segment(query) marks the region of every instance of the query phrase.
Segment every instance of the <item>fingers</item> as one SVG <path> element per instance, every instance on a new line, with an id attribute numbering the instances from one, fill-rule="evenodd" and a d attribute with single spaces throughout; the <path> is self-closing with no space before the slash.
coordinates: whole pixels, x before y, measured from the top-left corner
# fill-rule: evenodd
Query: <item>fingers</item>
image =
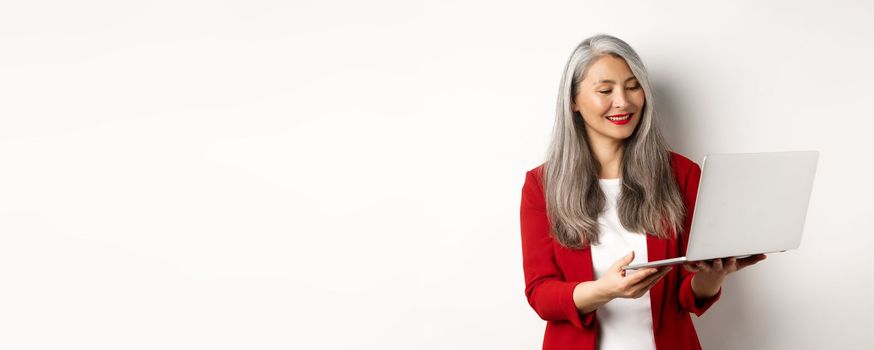
<path id="1" fill-rule="evenodd" d="M 657 283 L 666 275 L 672 270 L 669 266 L 662 271 L 658 274 L 659 276 L 648 283 L 645 289 L 645 290 L 649 290 L 650 289 Z"/>
<path id="2" fill-rule="evenodd" d="M 614 269 L 619 270 L 621 267 L 629 265 L 634 259 L 635 254 L 633 250 L 630 253 L 615 262 L 612 267 Z"/>
<path id="3" fill-rule="evenodd" d="M 628 286 L 633 286 L 650 277 L 660 271 L 655 268 L 648 268 L 646 269 L 640 270 L 634 273 L 627 275 L 624 282 Z"/>
<path id="4" fill-rule="evenodd" d="M 754 255 L 739 259 L 735 257 L 708 260 L 695 262 L 685 265 L 687 270 L 693 272 L 702 272 L 709 273 L 726 274 L 734 272 L 756 263 L 767 258 L 763 253 Z"/>
<path id="5" fill-rule="evenodd" d="M 614 263 L 611 267 L 610 270 L 622 276 L 626 276 L 626 271 L 621 268 L 627 266 L 633 261 L 635 254 L 633 250 L 630 253 L 616 261 Z"/>
<path id="6" fill-rule="evenodd" d="M 768 257 L 764 254 L 755 254 L 757 255 L 750 256 L 742 259 L 738 259 L 737 263 L 738 265 L 737 270 L 739 270 L 746 267 L 757 263 L 761 261 L 766 259 Z"/>
<path id="7" fill-rule="evenodd" d="M 722 259 L 716 258 L 718 259 L 704 260 L 696 262 L 695 263 L 696 272 L 714 273 L 718 273 L 722 272 L 724 268 L 724 264 Z"/>
<path id="8" fill-rule="evenodd" d="M 722 259 L 713 259 L 712 262 L 711 268 L 712 272 L 722 272 L 724 266 Z"/>
<path id="9" fill-rule="evenodd" d="M 652 285 L 653 285 L 657 282 L 668 273 L 670 272 L 671 268 L 672 267 L 663 267 L 656 273 L 655 273 L 640 283 L 647 287 L 644 289 L 646 290 L 650 289 Z"/>
<path id="10" fill-rule="evenodd" d="M 738 269 L 737 258 L 735 257 L 729 257 L 731 258 L 724 259 L 724 270 L 728 272 L 732 272 L 737 270 Z"/>
<path id="11" fill-rule="evenodd" d="M 689 262 L 683 265 L 686 270 L 692 272 L 712 272 L 713 268 L 712 263 L 708 264 L 708 261 L 697 261 L 693 262 Z"/>
<path id="12" fill-rule="evenodd" d="M 698 261 L 695 265 L 699 272 L 710 272 L 711 270 L 712 269 L 710 263 L 709 265 L 707 261 Z"/>
<path id="13" fill-rule="evenodd" d="M 667 274 L 671 271 L 672 267 L 668 266 L 669 267 L 663 267 L 656 272 L 641 281 L 632 287 L 630 291 L 630 297 L 635 298 L 639 298 L 653 287 L 657 283 Z"/>
<path id="14" fill-rule="evenodd" d="M 682 266 L 688 271 L 694 272 L 698 272 L 700 269 L 697 263 L 687 263 Z"/>

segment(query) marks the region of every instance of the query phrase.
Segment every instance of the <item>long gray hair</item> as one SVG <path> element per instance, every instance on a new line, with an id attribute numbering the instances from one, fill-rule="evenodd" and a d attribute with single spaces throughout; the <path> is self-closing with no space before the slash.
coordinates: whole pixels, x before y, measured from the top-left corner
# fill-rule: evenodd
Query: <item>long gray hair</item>
<path id="1" fill-rule="evenodd" d="M 681 231 L 685 208 L 678 186 L 672 172 L 670 151 L 656 125 L 656 106 L 647 72 L 637 53 L 625 42 L 613 36 L 599 34 L 586 39 L 575 48 L 567 63 L 560 83 L 554 128 L 543 175 L 547 208 L 552 227 L 551 233 L 561 245 L 571 248 L 581 248 L 588 244 L 598 244 L 600 231 L 597 218 L 604 210 L 606 198 L 599 185 L 600 164 L 592 153 L 582 115 L 572 111 L 572 103 L 587 70 L 598 58 L 608 55 L 624 59 L 643 88 L 645 99 L 641 120 L 631 136 L 624 141 L 624 148 L 620 166 L 622 186 L 617 205 L 620 222 L 628 231 L 649 234 L 663 239 Z"/>

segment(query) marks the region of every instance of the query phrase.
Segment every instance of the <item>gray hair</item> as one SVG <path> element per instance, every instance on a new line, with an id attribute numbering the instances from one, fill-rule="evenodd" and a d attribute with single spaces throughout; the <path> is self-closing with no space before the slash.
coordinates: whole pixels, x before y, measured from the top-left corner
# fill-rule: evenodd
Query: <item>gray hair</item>
<path id="1" fill-rule="evenodd" d="M 613 36 L 599 34 L 586 39 L 575 48 L 566 64 L 560 83 L 553 134 L 543 169 L 545 196 L 552 234 L 562 246 L 578 249 L 599 242 L 598 216 L 605 210 L 606 198 L 599 185 L 600 164 L 592 153 L 582 115 L 571 110 L 574 96 L 589 67 L 600 57 L 608 55 L 623 59 L 643 88 L 645 99 L 640 121 L 633 133 L 624 142 L 620 170 L 623 184 L 617 206 L 620 222 L 628 231 L 648 234 L 662 238 L 668 238 L 681 231 L 685 208 L 679 188 L 672 171 L 670 151 L 656 124 L 656 105 L 646 69 L 637 53 L 625 42 Z"/>

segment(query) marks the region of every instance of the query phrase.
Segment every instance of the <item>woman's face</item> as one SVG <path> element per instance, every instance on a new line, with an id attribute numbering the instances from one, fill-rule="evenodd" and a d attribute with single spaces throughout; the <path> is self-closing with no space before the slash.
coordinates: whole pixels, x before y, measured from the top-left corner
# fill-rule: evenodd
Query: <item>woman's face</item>
<path id="1" fill-rule="evenodd" d="M 632 134 L 639 122 L 641 112 L 645 102 L 645 95 L 641 86 L 624 60 L 610 55 L 606 55 L 597 59 L 589 68 L 583 80 L 577 87 L 577 93 L 574 99 L 573 111 L 581 113 L 586 126 L 589 139 L 599 144 L 605 142 L 621 142 Z"/>

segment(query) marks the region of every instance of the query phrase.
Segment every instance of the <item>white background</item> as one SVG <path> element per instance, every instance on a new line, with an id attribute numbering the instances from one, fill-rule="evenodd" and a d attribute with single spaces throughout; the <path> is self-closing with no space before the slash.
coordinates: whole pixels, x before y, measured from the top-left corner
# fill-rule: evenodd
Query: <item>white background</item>
<path id="1" fill-rule="evenodd" d="M 708 349 L 860 349 L 871 345 L 872 232 L 872 82 L 874 78 L 874 5 L 861 1 L 731 1 L 567 2 L 536 6 L 530 2 L 176 1 L 134 2 L 4 1 L 0 7 L 0 349 L 537 349 L 545 326 L 524 299 L 518 209 L 525 171 L 542 163 L 552 126 L 559 76 L 570 52 L 585 37 L 602 32 L 619 36 L 635 47 L 649 68 L 664 115 L 663 127 L 674 149 L 698 162 L 707 153 L 816 149 L 821 155 L 801 250 L 776 255 L 726 281 L 723 299 L 696 322 L 701 342 Z"/>

